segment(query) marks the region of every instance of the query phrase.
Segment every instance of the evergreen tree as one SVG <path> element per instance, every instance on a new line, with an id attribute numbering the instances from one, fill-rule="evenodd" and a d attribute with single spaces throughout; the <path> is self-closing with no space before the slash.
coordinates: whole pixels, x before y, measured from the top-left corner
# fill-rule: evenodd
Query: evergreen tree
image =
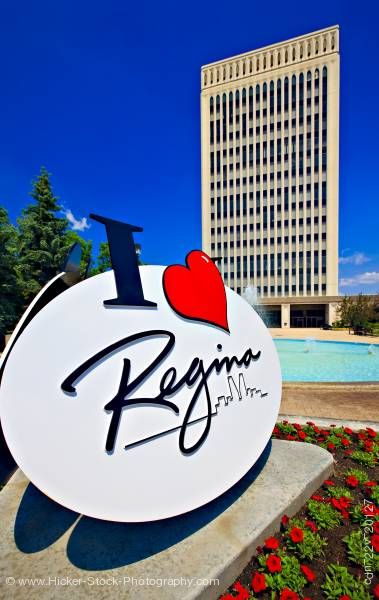
<path id="1" fill-rule="evenodd" d="M 43 167 L 40 174 L 34 183 L 31 195 L 34 201 L 23 210 L 21 217 L 18 221 L 19 227 L 19 246 L 18 250 L 19 258 L 17 270 L 22 283 L 22 291 L 25 301 L 29 302 L 38 292 L 43 285 L 58 273 L 63 263 L 68 244 L 66 234 L 67 220 L 56 215 L 60 208 L 52 190 L 49 173 Z"/>
<path id="2" fill-rule="evenodd" d="M 16 229 L 9 221 L 7 212 L 4 207 L 0 207 L 0 332 L 6 333 L 12 329 L 17 321 L 22 309 L 22 303 L 20 286 L 16 271 L 17 259 L 17 233 Z"/>

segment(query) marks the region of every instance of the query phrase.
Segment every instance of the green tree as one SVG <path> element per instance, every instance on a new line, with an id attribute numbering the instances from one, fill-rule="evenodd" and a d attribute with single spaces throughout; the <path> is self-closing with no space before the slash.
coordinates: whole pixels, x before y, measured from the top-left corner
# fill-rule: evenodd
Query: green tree
<path id="1" fill-rule="evenodd" d="M 375 320 L 376 316 L 377 298 L 367 295 L 359 294 L 356 296 L 345 296 L 341 301 L 337 309 L 340 318 L 343 323 L 350 328 L 358 329 L 361 328 L 366 328 L 370 320 Z"/>
<path id="2" fill-rule="evenodd" d="M 108 242 L 101 242 L 99 248 L 98 256 L 97 257 L 96 266 L 91 270 L 91 275 L 96 275 L 104 272 L 112 268 L 109 247 Z"/>
<path id="3" fill-rule="evenodd" d="M 19 242 L 18 253 L 19 257 L 17 269 L 22 283 L 22 293 L 26 302 L 30 301 L 38 292 L 43 285 L 58 273 L 62 265 L 67 249 L 67 220 L 56 215 L 59 210 L 58 200 L 53 193 L 50 181 L 50 176 L 46 169 L 42 168 L 40 174 L 34 183 L 31 195 L 34 201 L 24 209 L 18 221 L 19 229 Z"/>
<path id="4" fill-rule="evenodd" d="M 17 260 L 17 230 L 9 221 L 7 212 L 4 207 L 0 207 L 0 331 L 5 333 L 11 330 L 15 324 L 22 309 L 22 303 L 20 285 L 16 270 Z"/>

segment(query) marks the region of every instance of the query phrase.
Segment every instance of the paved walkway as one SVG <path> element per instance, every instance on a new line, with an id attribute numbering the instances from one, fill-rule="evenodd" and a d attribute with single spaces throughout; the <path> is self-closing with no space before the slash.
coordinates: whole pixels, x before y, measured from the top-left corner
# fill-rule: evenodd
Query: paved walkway
<path id="1" fill-rule="evenodd" d="M 379 422 L 379 383 L 293 383 L 285 382 L 283 386 L 283 390 L 280 414 L 291 415 L 301 415 L 309 417 L 317 417 L 347 420 Z"/>
<path id="2" fill-rule="evenodd" d="M 346 330 L 340 331 L 329 330 L 324 330 L 317 328 L 270 328 L 270 332 L 274 338 L 300 339 L 313 338 L 317 340 L 332 341 L 339 341 L 356 343 L 379 344 L 379 336 L 369 336 L 371 335 L 362 336 L 351 334 Z"/>

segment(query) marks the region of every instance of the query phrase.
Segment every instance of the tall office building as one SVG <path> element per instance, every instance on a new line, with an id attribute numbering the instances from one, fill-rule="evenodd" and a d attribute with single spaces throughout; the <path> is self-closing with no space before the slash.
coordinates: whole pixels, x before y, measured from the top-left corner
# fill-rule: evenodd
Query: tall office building
<path id="1" fill-rule="evenodd" d="M 201 72 L 202 218 L 203 249 L 212 257 L 220 257 L 219 265 L 225 283 L 240 294 L 249 284 L 256 287 L 270 324 L 284 327 L 295 326 L 318 326 L 334 320 L 338 289 L 339 71 L 339 28 L 332 27 L 203 66 Z"/>

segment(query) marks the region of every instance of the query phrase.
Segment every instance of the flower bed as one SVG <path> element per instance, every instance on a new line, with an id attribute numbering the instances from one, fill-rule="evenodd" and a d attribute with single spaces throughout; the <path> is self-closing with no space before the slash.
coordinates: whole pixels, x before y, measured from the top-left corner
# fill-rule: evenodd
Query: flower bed
<path id="1" fill-rule="evenodd" d="M 280 532 L 265 541 L 264 547 L 257 548 L 257 555 L 253 557 L 238 579 L 221 598 L 225 600 L 257 598 L 275 600 L 319 599 L 336 600 L 367 600 L 379 597 L 379 487 L 377 483 L 379 472 L 379 434 L 369 428 L 356 433 L 346 427 L 319 428 L 312 421 L 303 426 L 283 421 L 274 428 L 273 438 L 317 444 L 331 452 L 335 460 L 335 475 L 326 481 L 292 519 L 283 514 Z"/>

